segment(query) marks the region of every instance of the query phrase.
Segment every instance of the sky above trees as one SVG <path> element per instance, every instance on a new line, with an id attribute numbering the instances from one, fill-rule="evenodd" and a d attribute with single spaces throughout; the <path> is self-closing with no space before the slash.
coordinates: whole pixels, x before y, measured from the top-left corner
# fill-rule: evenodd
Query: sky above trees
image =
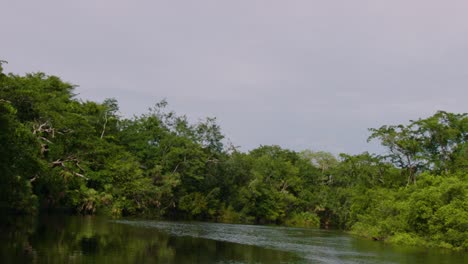
<path id="1" fill-rule="evenodd" d="M 467 112 L 466 101 L 468 97 L 468 22 L 466 1 L 324 1 L 192 1 L 188 2 L 162 1 L 18 1 L 6 0 L 1 2 L 0 59 L 9 61 L 4 71 L 18 73 L 42 71 L 59 76 L 66 81 L 79 85 L 76 90 L 80 98 L 100 101 L 113 96 L 119 101 L 122 115 L 129 116 L 146 112 L 146 108 L 166 97 L 170 107 L 194 120 L 207 116 L 216 116 L 227 137 L 246 151 L 262 144 L 276 144 L 297 150 L 308 149 L 353 153 L 357 153 L 374 148 L 366 142 L 369 132 L 365 129 L 386 124 L 397 124 L 432 115 L 438 110 L 460 113 Z"/>

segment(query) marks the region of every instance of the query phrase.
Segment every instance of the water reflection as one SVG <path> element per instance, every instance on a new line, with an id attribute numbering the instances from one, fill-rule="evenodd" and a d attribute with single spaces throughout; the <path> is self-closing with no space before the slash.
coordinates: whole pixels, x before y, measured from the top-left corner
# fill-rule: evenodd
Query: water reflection
<path id="1" fill-rule="evenodd" d="M 38 263 L 294 263 L 301 259 L 292 253 L 264 248 L 256 246 L 239 244 L 192 237 L 179 238 L 158 230 L 136 227 L 115 223 L 104 218 L 94 217 L 72 217 L 44 216 L 37 220 L 30 218 L 16 218 L 2 219 L 0 234 L 0 263 L 23 263 L 27 262 Z"/>
<path id="2" fill-rule="evenodd" d="M 417 248 L 397 247 L 362 239 L 355 238 L 342 233 L 315 229 L 290 228 L 261 226 L 220 224 L 122 220 L 116 221 L 98 217 L 42 216 L 38 218 L 14 217 L 2 216 L 0 220 L 0 263 L 467 263 L 467 256 L 463 253 Z"/>

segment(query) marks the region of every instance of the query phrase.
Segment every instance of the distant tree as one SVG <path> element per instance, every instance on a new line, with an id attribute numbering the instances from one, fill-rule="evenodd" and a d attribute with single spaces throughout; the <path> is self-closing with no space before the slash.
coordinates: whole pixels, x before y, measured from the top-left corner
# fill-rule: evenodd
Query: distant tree
<path id="1" fill-rule="evenodd" d="M 415 133 L 422 147 L 423 155 L 427 162 L 427 167 L 436 173 L 449 172 L 455 165 L 459 161 L 467 161 L 466 151 L 466 143 L 468 139 L 468 114 L 456 114 L 443 111 L 439 111 L 434 115 L 425 119 L 419 119 L 411 124 L 415 129 Z M 467 164 L 465 162 L 465 170 Z"/>
<path id="2" fill-rule="evenodd" d="M 324 182 L 328 184 L 333 184 L 333 176 L 331 173 L 332 169 L 338 165 L 339 163 L 338 159 L 332 154 L 328 152 L 323 151 L 319 151 L 304 150 L 300 154 L 303 158 L 310 161 L 312 165 L 320 169 Z"/>
<path id="3" fill-rule="evenodd" d="M 434 116 L 416 121 L 411 121 L 409 125 L 383 126 L 378 129 L 369 129 L 372 133 L 368 140 L 376 139 L 380 140 L 381 144 L 387 148 L 388 153 L 385 157 L 397 166 L 401 168 L 406 172 L 408 179 L 408 183 L 415 183 L 417 173 L 425 169 L 437 173 L 449 171 L 453 164 L 460 164 L 459 159 L 464 160 L 467 136 L 468 119 L 467 114 L 450 114 L 439 110 Z"/>

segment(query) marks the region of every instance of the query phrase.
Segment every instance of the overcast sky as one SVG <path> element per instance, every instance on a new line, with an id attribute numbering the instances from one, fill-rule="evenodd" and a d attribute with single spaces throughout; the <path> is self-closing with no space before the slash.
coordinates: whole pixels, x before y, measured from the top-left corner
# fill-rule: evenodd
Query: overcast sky
<path id="1" fill-rule="evenodd" d="M 41 71 L 77 85 L 80 98 L 101 101 L 109 96 L 118 99 L 123 115 L 130 116 L 144 112 L 157 101 L 166 98 L 173 110 L 194 120 L 208 116 L 217 117 L 224 132 L 231 141 L 247 150 L 266 144 L 276 144 L 296 150 L 307 149 L 354 153 L 378 149 L 366 142 L 367 128 L 390 124 L 404 123 L 411 119 L 430 116 L 439 109 L 459 113 L 468 112 L 468 1 L 394 0 L 313 1 L 269 0 L 123 1 L 119 0 L 39 1 L 0 0 L 0 59 L 7 60 L 6 71 L 19 74 Z"/>

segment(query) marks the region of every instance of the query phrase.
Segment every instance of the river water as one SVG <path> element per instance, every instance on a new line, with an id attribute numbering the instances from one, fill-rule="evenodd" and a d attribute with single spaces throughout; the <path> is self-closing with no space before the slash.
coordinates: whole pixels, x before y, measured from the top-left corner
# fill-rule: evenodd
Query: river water
<path id="1" fill-rule="evenodd" d="M 442 250 L 395 246 L 351 236 L 343 232 L 314 229 L 190 222 L 173 222 L 142 220 L 115 220 L 99 217 L 57 216 L 42 216 L 37 218 L 11 217 L 2 216 L 0 223 L 0 263 L 176 263 L 332 263 L 468 263 L 467 253 Z"/>

